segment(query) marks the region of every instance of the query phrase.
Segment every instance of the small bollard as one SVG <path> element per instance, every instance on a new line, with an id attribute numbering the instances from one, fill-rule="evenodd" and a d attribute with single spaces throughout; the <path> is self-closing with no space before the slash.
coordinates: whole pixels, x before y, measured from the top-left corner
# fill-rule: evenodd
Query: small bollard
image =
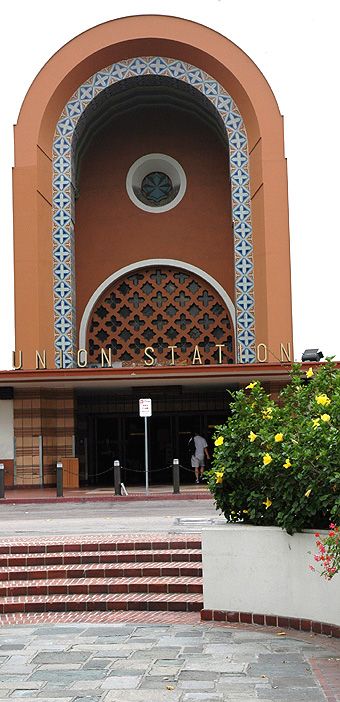
<path id="1" fill-rule="evenodd" d="M 114 460 L 114 479 L 115 495 L 121 495 L 121 472 L 120 461 L 118 460 Z"/>
<path id="2" fill-rule="evenodd" d="M 5 496 L 4 492 L 5 484 L 5 475 L 4 464 L 2 463 L 0 463 L 0 497 L 2 500 Z"/>
<path id="3" fill-rule="evenodd" d="M 173 494 L 178 494 L 180 493 L 180 489 L 179 468 L 179 459 L 173 459 L 172 467 L 173 469 Z"/>
<path id="4" fill-rule="evenodd" d="M 57 497 L 63 497 L 63 466 L 62 462 L 57 462 Z"/>

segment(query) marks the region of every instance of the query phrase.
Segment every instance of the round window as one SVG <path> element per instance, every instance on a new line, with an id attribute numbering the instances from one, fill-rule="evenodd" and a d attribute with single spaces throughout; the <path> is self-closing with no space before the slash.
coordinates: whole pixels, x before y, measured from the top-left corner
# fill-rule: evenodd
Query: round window
<path id="1" fill-rule="evenodd" d="M 141 193 L 145 199 L 151 202 L 159 203 L 169 199 L 173 190 L 171 179 L 165 173 L 159 172 L 154 172 L 148 174 L 143 180 L 141 186 Z"/>
<path id="2" fill-rule="evenodd" d="M 183 197 L 186 189 L 186 178 L 184 170 L 176 160 L 169 156 L 161 154 L 149 154 L 138 159 L 131 167 L 128 172 L 126 180 L 126 186 L 128 194 L 133 203 L 145 211 L 156 213 L 168 211 L 177 205 Z"/>

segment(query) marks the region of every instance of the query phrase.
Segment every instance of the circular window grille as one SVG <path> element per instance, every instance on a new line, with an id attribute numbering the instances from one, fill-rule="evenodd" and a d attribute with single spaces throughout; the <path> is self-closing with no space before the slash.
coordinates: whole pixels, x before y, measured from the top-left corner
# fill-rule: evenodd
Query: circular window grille
<path id="1" fill-rule="evenodd" d="M 234 363 L 234 331 L 226 305 L 214 288 L 201 278 L 186 271 L 164 266 L 139 269 L 118 280 L 100 296 L 93 310 L 89 323 L 87 337 L 87 348 L 90 362 L 101 364 L 101 348 L 107 353 L 111 348 L 112 362 L 121 362 L 123 366 L 144 365 L 145 349 L 152 347 L 154 353 L 147 351 L 156 358 L 157 365 L 186 364 L 196 363 L 209 364 Z"/>
<path id="2" fill-rule="evenodd" d="M 168 199 L 171 194 L 173 189 L 171 179 L 164 173 L 158 172 L 154 172 L 147 175 L 143 180 L 141 186 L 141 192 L 145 199 L 158 204 L 163 201 Z"/>
<path id="3" fill-rule="evenodd" d="M 155 213 L 166 212 L 179 204 L 185 194 L 186 186 L 186 178 L 184 170 L 176 160 L 167 155 L 154 153 L 146 155 L 138 159 L 131 167 L 128 172 L 126 180 L 126 186 L 127 192 L 132 202 L 139 208 L 149 212 Z"/>

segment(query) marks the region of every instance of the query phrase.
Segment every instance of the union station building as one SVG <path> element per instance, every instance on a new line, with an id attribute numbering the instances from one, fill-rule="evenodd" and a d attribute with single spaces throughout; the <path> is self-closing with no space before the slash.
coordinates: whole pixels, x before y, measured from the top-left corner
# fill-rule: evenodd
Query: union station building
<path id="1" fill-rule="evenodd" d="M 182 466 L 188 465 L 187 443 L 193 426 L 210 441 L 216 425 L 227 419 L 231 391 L 259 378 L 274 397 L 287 380 L 287 367 L 293 359 L 287 183 L 282 117 L 274 96 L 262 73 L 244 52 L 221 34 L 187 20 L 162 16 L 136 16 L 111 21 L 84 32 L 62 48 L 42 68 L 25 97 L 15 128 L 14 209 L 15 322 L 16 338 L 11 371 L 0 371 L 0 459 L 5 465 L 8 486 L 50 486 L 56 483 L 56 463 L 73 457 L 81 485 L 112 485 L 112 459 L 120 459 L 125 485 L 144 483 L 144 423 L 138 412 L 139 398 L 152 398 L 149 438 L 151 484 L 171 481 L 171 461 L 177 456 Z"/>

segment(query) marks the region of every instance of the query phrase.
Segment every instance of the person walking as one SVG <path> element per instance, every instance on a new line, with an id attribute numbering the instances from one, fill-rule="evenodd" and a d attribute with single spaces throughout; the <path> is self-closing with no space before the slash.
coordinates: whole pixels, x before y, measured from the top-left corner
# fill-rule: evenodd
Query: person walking
<path id="1" fill-rule="evenodd" d="M 193 435 L 189 441 L 189 448 L 192 447 L 191 452 L 191 465 L 195 471 L 196 483 L 198 484 L 203 477 L 203 473 L 205 464 L 205 456 L 209 461 L 210 457 L 208 451 L 207 442 L 196 430 L 193 434 Z"/>

